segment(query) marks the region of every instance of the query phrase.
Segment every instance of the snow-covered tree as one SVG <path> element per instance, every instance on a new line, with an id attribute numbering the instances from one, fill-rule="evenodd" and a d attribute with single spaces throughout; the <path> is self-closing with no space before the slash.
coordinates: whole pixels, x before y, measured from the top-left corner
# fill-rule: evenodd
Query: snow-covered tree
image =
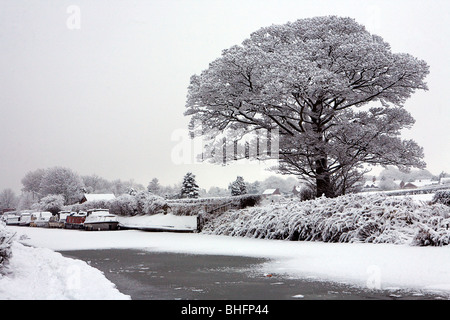
<path id="1" fill-rule="evenodd" d="M 0 220 L 0 277 L 4 271 L 4 267 L 7 265 L 8 261 L 12 254 L 11 246 L 14 234 L 7 230 L 4 222 Z"/>
<path id="2" fill-rule="evenodd" d="M 236 179 L 236 180 L 231 183 L 230 182 L 229 188 L 231 191 L 231 195 L 234 196 L 242 195 L 247 194 L 247 189 L 246 184 L 242 176 L 238 176 Z"/>
<path id="3" fill-rule="evenodd" d="M 132 179 L 128 181 L 123 181 L 119 179 L 118 179 L 111 181 L 111 185 L 110 190 L 117 196 L 124 194 L 128 194 L 131 192 L 136 192 L 145 190 L 145 187 L 141 184 L 134 182 L 133 179 Z"/>
<path id="4" fill-rule="evenodd" d="M 26 210 L 31 209 L 34 204 L 39 201 L 38 200 L 37 197 L 36 198 L 32 192 L 24 192 L 20 195 L 17 207 L 17 210 Z"/>
<path id="5" fill-rule="evenodd" d="M 261 183 L 259 181 L 255 181 L 255 182 L 247 184 L 247 189 L 249 194 L 258 194 L 262 192 L 261 189 Z"/>
<path id="6" fill-rule="evenodd" d="M 226 188 L 222 188 L 214 186 L 211 186 L 207 193 L 207 197 L 225 197 L 230 195 L 230 193 Z"/>
<path id="7" fill-rule="evenodd" d="M 195 176 L 193 173 L 189 172 L 184 176 L 181 189 L 181 197 L 184 198 L 198 198 L 199 194 L 199 188 L 195 180 Z"/>
<path id="8" fill-rule="evenodd" d="M 147 190 L 152 193 L 156 195 L 160 195 L 161 193 L 161 188 L 162 188 L 160 184 L 158 179 L 156 178 L 155 178 L 150 181 L 148 187 L 147 185 Z"/>
<path id="9" fill-rule="evenodd" d="M 27 192 L 31 192 L 33 195 L 38 196 L 40 193 L 40 186 L 42 179 L 43 176 L 45 175 L 46 171 L 45 169 L 36 169 L 38 170 L 28 172 L 21 181 L 23 186 L 23 191 Z"/>
<path id="10" fill-rule="evenodd" d="M 4 209 L 14 209 L 16 208 L 18 203 L 18 199 L 13 190 L 9 188 L 7 188 L 0 192 L 0 211 Z"/>
<path id="11" fill-rule="evenodd" d="M 195 134 L 201 134 L 205 139 L 214 130 L 249 133 L 262 129 L 279 131 L 279 171 L 284 174 L 292 174 L 315 181 L 317 196 L 334 197 L 351 187 L 347 178 L 345 188 L 336 188 L 334 182 L 345 182 L 334 176 L 346 177 L 342 173 L 356 173 L 363 164 L 376 165 L 393 165 L 403 168 L 412 167 L 424 167 L 422 148 L 414 141 L 400 139 L 400 131 L 413 125 L 415 119 L 403 108 L 407 99 L 417 90 L 428 90 L 424 80 L 430 70 L 426 62 L 404 53 L 393 53 L 389 45 L 379 36 L 371 34 L 353 19 L 333 16 L 327 16 L 298 20 L 291 23 L 266 27 L 255 32 L 239 46 L 235 46 L 223 51 L 222 56 L 211 63 L 208 69 L 191 77 L 185 115 L 191 116 L 190 130 Z"/>
<path id="12" fill-rule="evenodd" d="M 48 211 L 52 213 L 52 214 L 56 214 L 63 209 L 64 204 L 65 200 L 63 195 L 49 195 L 47 196 L 42 198 L 39 202 L 39 209 L 42 211 Z"/>
<path id="13" fill-rule="evenodd" d="M 107 180 L 95 174 L 92 175 L 82 176 L 82 180 L 85 186 L 86 193 L 111 193 L 111 187 L 112 183 Z"/>
<path id="14" fill-rule="evenodd" d="M 53 195 L 57 194 L 65 196 L 64 197 L 65 204 L 72 204 L 79 201 L 81 197 L 84 186 L 83 182 L 80 176 L 68 168 L 60 167 L 48 168 L 50 169 L 45 170 L 45 174 L 43 175 L 40 183 L 39 192 L 41 196 Z"/>

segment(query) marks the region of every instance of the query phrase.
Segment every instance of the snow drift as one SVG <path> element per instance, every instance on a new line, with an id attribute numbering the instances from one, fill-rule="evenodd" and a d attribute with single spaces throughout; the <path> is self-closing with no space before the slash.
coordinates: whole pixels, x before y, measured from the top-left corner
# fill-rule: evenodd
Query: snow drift
<path id="1" fill-rule="evenodd" d="M 220 216 L 207 222 L 203 229 L 204 233 L 212 234 L 270 239 L 317 241 L 330 242 L 351 242 L 384 243 L 443 246 L 450 243 L 450 207 L 440 204 L 432 204 L 418 203 L 409 197 L 391 197 L 381 194 L 351 194 L 330 199 L 324 197 L 314 200 L 301 202 L 293 201 L 226 212 Z"/>
<path id="2" fill-rule="evenodd" d="M 130 297 L 119 292 L 113 283 L 106 279 L 102 272 L 90 266 L 84 261 L 64 257 L 60 254 L 46 248 L 39 248 L 27 247 L 17 242 L 13 242 L 12 247 L 12 255 L 7 266 L 4 274 L 0 276 L 0 299 L 37 299 L 52 300 L 56 299 L 60 300 L 71 299 L 81 300 L 124 299 L 130 299 Z"/>

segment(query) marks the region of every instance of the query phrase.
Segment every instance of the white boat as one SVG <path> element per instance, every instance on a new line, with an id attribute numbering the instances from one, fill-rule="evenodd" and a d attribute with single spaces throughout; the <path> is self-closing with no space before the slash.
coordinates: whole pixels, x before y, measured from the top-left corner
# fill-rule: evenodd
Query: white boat
<path id="1" fill-rule="evenodd" d="M 110 211 L 106 209 L 91 209 L 93 210 L 88 210 L 86 218 L 84 222 L 84 226 L 85 230 L 89 230 L 90 231 L 95 230 L 99 231 L 104 230 L 117 230 L 119 223 L 117 216 L 114 215 L 108 212 Z"/>
<path id="2" fill-rule="evenodd" d="M 72 213 L 69 211 L 61 211 L 57 214 L 53 216 L 49 219 L 49 227 L 52 228 L 64 228 L 66 221 L 67 216 L 68 216 Z"/>
<path id="3" fill-rule="evenodd" d="M 50 218 L 54 215 L 52 213 L 47 211 L 42 211 L 44 212 L 36 212 L 33 214 L 36 218 L 30 224 L 30 226 L 41 227 L 47 227 L 49 226 L 49 222 Z"/>
<path id="4" fill-rule="evenodd" d="M 36 219 L 35 213 L 28 212 L 24 212 L 20 214 L 19 223 L 20 226 L 29 226 L 32 221 Z"/>
<path id="5" fill-rule="evenodd" d="M 19 225 L 20 220 L 20 216 L 17 212 L 13 211 L 15 212 L 7 212 L 3 214 L 2 219 L 6 224 L 7 225 Z"/>

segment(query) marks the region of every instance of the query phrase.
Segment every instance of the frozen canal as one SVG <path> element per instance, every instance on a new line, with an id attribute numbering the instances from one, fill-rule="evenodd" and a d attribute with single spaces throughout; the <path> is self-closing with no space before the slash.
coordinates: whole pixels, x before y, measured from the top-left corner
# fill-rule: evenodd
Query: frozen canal
<path id="1" fill-rule="evenodd" d="M 170 300 L 265 300 L 314 299 L 439 299 L 441 296 L 409 291 L 397 290 L 367 290 L 347 285 L 313 279 L 295 279 L 275 274 L 268 274 L 263 272 L 261 266 L 267 260 L 259 258 L 216 255 L 205 255 L 155 252 L 129 249 L 107 249 L 101 250 L 60 251 L 66 256 L 86 261 L 92 266 L 102 271 L 108 279 L 116 285 L 120 292 L 129 295 L 136 300 L 155 300 L 159 299 Z"/>

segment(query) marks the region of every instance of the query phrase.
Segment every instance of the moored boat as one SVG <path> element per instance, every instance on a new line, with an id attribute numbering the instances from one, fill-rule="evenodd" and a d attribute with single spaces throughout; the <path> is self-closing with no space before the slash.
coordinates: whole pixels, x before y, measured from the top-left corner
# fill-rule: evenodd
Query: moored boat
<path id="1" fill-rule="evenodd" d="M 39 227 L 48 227 L 49 225 L 49 221 L 52 216 L 52 213 L 47 211 L 42 211 L 44 212 L 37 212 L 33 213 L 33 217 L 36 219 L 32 219 L 32 221 L 30 224 L 30 226 Z"/>
<path id="2" fill-rule="evenodd" d="M 49 227 L 52 228 L 64 228 L 65 226 L 66 218 L 72 213 L 69 211 L 61 211 L 54 215 L 52 216 L 49 221 Z"/>
<path id="3" fill-rule="evenodd" d="M 86 212 L 81 211 L 79 212 L 74 212 L 67 216 L 66 215 L 66 219 L 64 227 L 67 229 L 84 229 L 84 224 L 86 217 Z"/>
<path id="4" fill-rule="evenodd" d="M 37 217 L 33 214 L 35 213 L 27 212 L 23 212 L 20 214 L 19 221 L 19 225 L 22 226 L 29 226 L 36 218 Z"/>
<path id="5" fill-rule="evenodd" d="M 15 211 L 10 211 L 12 212 L 7 212 L 3 214 L 2 219 L 6 224 L 7 225 L 19 225 L 20 221 L 20 215 Z"/>
<path id="6" fill-rule="evenodd" d="M 119 222 L 117 216 L 112 214 L 106 209 L 91 209 L 93 210 L 88 210 L 84 225 L 85 230 L 89 230 L 90 231 L 95 230 L 99 231 L 104 230 L 117 230 L 119 227 Z"/>

